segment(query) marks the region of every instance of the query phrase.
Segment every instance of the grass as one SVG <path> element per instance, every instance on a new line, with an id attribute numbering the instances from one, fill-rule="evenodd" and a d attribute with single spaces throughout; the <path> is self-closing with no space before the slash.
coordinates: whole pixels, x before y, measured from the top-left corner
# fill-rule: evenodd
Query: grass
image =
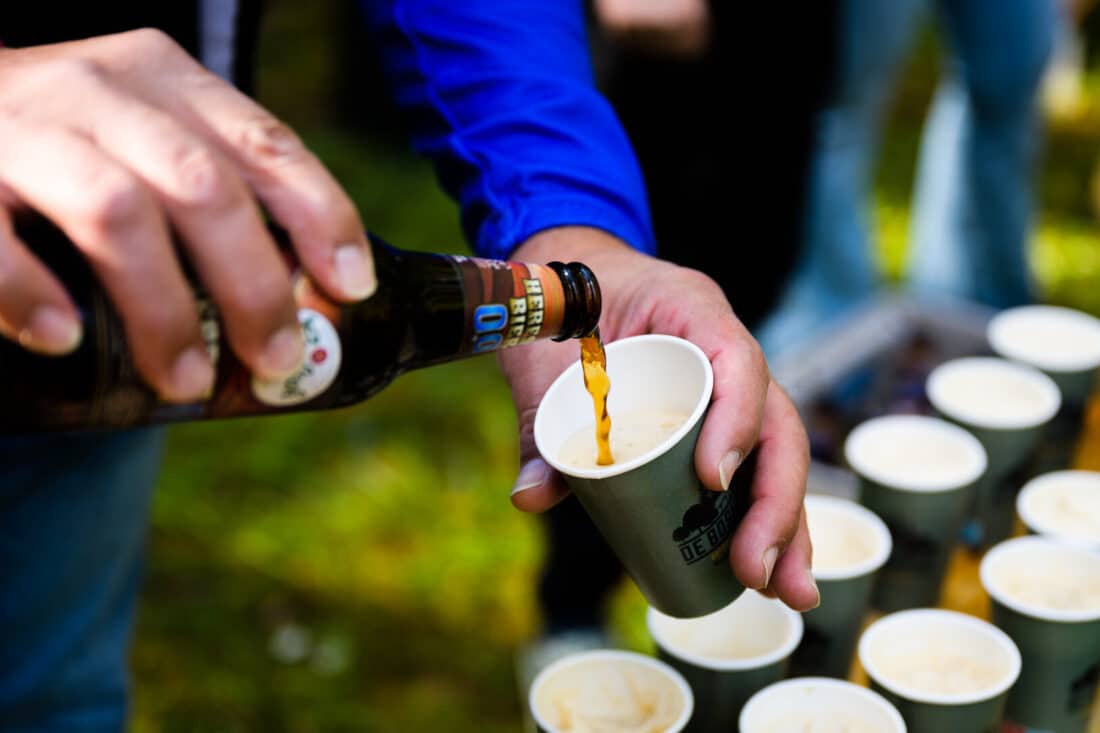
<path id="1" fill-rule="evenodd" d="M 509 393 L 491 359 L 481 358 L 405 375 L 371 402 L 340 412 L 174 427 L 155 502 L 148 574 L 133 655 L 135 682 L 133 730 L 139 733 L 271 733 L 435 731 L 492 733 L 518 730 L 521 711 L 512 664 L 515 648 L 538 629 L 534 589 L 543 547 L 537 519 L 514 512 L 506 498 L 516 469 L 516 431 Z M 332 37 L 343 18 L 332 3 L 296 4 L 274 2 L 264 34 L 260 98 L 298 128 L 360 206 L 366 226 L 405 248 L 465 252 L 454 206 L 438 191 L 429 167 L 392 148 L 339 130 L 332 117 L 339 66 L 315 39 Z M 1100 312 L 1100 254 L 1088 194 L 1092 163 L 1100 146 L 1100 109 L 1094 100 L 1077 117 L 1051 129 L 1042 181 L 1043 205 L 1035 251 L 1036 269 L 1050 298 Z M 904 254 L 908 198 L 920 121 L 934 78 L 931 50 L 924 49 L 904 79 L 881 154 L 873 212 L 883 261 L 896 277 Z M 610 609 L 616 629 L 630 648 L 647 649 L 640 595 L 625 583 Z"/>

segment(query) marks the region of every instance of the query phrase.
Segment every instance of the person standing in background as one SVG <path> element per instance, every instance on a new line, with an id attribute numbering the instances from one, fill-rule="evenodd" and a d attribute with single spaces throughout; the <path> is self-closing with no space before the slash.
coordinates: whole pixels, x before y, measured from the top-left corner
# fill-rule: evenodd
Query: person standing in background
<path id="1" fill-rule="evenodd" d="M 779 308 L 756 333 L 770 358 L 798 343 L 882 285 L 864 219 L 870 196 L 870 174 L 885 107 L 901 63 L 926 11 L 934 7 L 945 31 L 947 56 L 944 73 L 925 123 L 912 205 L 908 263 L 908 289 L 921 296 L 966 298 L 997 308 L 1027 303 L 1036 296 L 1027 258 L 1037 153 L 1040 137 L 1037 96 L 1054 37 L 1058 10 L 1053 0 L 841 0 L 837 32 L 839 55 L 836 83 L 818 123 L 804 241 L 795 273 L 785 289 Z"/>

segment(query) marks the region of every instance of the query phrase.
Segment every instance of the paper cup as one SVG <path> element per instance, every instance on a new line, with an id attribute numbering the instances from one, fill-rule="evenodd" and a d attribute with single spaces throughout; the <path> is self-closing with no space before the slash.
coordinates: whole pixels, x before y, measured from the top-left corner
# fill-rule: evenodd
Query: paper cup
<path id="1" fill-rule="evenodd" d="M 886 615 L 870 625 L 861 637 L 858 651 L 860 662 L 870 678 L 872 688 L 882 694 L 899 710 L 911 733 L 989 733 L 1001 721 L 1008 692 L 1021 673 L 1021 654 L 1007 634 L 989 623 L 968 615 L 939 609 L 913 609 Z"/>
<path id="2" fill-rule="evenodd" d="M 1017 643 L 1023 658 L 1023 672 L 1009 697 L 1006 718 L 1022 726 L 1060 733 L 1084 733 L 1100 675 L 1100 555 L 1043 537 L 1029 536 L 1005 541 L 989 549 L 980 566 L 981 583 L 993 600 L 993 621 Z"/>
<path id="3" fill-rule="evenodd" d="M 1100 550 L 1100 472 L 1080 470 L 1067 470 L 1047 473 L 1034 478 L 1024 485 L 1018 495 L 1016 504 L 1017 512 L 1026 527 L 1033 533 L 1094 550 Z"/>
<path id="4" fill-rule="evenodd" d="M 801 731 L 827 731 L 831 733 L 906 733 L 906 725 L 897 709 L 879 694 L 850 682 L 820 677 L 802 677 L 774 683 L 756 693 L 745 705 L 740 716 L 740 733 L 797 733 Z"/>
<path id="5" fill-rule="evenodd" d="M 859 478 L 860 502 L 888 525 L 893 545 L 889 559 L 879 572 L 872 595 L 874 607 L 886 611 L 919 606 L 936 605 L 950 553 L 972 499 L 972 491 L 986 469 L 986 454 L 978 440 L 962 428 L 934 417 L 904 415 L 874 418 L 858 425 L 845 440 L 845 459 Z"/>
<path id="6" fill-rule="evenodd" d="M 987 338 L 994 351 L 1002 357 L 1027 364 L 1041 370 L 1055 381 L 1065 401 L 1070 404 L 1083 405 L 1094 390 L 1097 372 L 1100 367 L 1100 319 L 1074 309 L 1044 305 L 1031 305 L 1007 309 L 992 318 L 987 327 Z"/>
<path id="7" fill-rule="evenodd" d="M 801 616 L 780 602 L 751 591 L 744 594 L 736 601 L 718 612 L 697 619 L 676 619 L 651 608 L 647 614 L 647 627 L 657 645 L 660 658 L 675 668 L 687 679 L 695 698 L 695 712 L 687 729 L 691 733 L 728 733 L 735 730 L 742 706 L 757 691 L 784 676 L 787 660 L 801 639 L 803 628 Z"/>
<path id="8" fill-rule="evenodd" d="M 968 357 L 948 361 L 935 368 L 929 375 L 926 385 L 928 399 L 937 412 L 973 433 L 985 448 L 989 463 L 985 477 L 977 489 L 971 516 L 974 521 L 972 544 L 985 548 L 1011 535 L 1016 493 L 1021 481 L 1012 475 L 1032 458 L 1043 429 L 1058 412 L 1061 402 L 1059 389 L 1050 378 L 1035 368 L 996 357 Z"/>
<path id="9" fill-rule="evenodd" d="M 528 705 L 539 733 L 567 733 L 578 730 L 593 730 L 595 725 L 610 718 L 635 724 L 634 729 L 662 733 L 681 733 L 694 711 L 692 693 L 685 679 L 674 669 L 659 660 L 632 652 L 612 650 L 594 650 L 564 657 L 548 666 L 535 677 L 529 692 Z"/>
<path id="10" fill-rule="evenodd" d="M 729 491 L 716 493 L 702 487 L 694 468 L 694 447 L 711 397 L 713 380 L 710 362 L 699 348 L 683 339 L 662 335 L 643 335 L 607 344 L 607 368 L 611 383 L 608 406 L 614 436 L 616 421 L 642 411 L 678 411 L 688 416 L 681 426 L 649 451 L 631 460 L 604 466 L 582 468 L 561 460 L 561 449 L 577 431 L 594 430 L 593 404 L 585 389 L 579 361 L 564 371 L 546 392 L 536 415 L 534 430 L 536 444 L 544 459 L 561 474 L 650 604 L 671 616 L 692 617 L 704 615 L 726 606 L 744 590 L 732 574 L 728 558 L 730 537 L 747 509 L 755 454 L 751 454 L 735 473 Z"/>
<path id="11" fill-rule="evenodd" d="M 836 497 L 809 494 L 805 499 L 805 508 L 813 549 L 813 572 L 820 594 L 820 606 L 803 614 L 805 628 L 802 640 L 791 659 L 789 672 L 794 676 L 827 676 L 847 679 L 863 619 L 868 609 L 874 581 L 891 554 L 892 540 L 886 524 L 871 511 L 852 501 Z"/>

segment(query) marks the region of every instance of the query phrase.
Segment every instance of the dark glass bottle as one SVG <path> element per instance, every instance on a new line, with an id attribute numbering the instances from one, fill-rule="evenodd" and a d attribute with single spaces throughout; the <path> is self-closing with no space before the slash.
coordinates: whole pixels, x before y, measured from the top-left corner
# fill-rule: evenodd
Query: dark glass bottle
<path id="1" fill-rule="evenodd" d="M 209 399 L 189 404 L 161 403 L 134 371 L 120 320 L 76 249 L 56 229 L 40 220 L 20 223 L 19 234 L 61 279 L 83 313 L 84 337 L 76 352 L 60 358 L 35 355 L 0 337 L 0 433 L 10 434 L 52 430 L 116 428 L 181 421 L 335 408 L 366 400 L 407 371 L 548 338 L 558 341 L 586 336 L 596 329 L 601 307 L 599 286 L 591 270 L 581 263 L 538 265 L 399 250 L 370 236 L 379 288 L 370 299 L 351 305 L 334 303 L 300 273 L 295 276 L 295 295 L 307 344 L 304 365 L 292 378 L 274 384 L 256 381 L 230 350 L 212 305 L 197 292 L 204 338 L 216 366 L 216 384 Z M 285 244 L 285 235 L 275 230 L 276 238 Z"/>

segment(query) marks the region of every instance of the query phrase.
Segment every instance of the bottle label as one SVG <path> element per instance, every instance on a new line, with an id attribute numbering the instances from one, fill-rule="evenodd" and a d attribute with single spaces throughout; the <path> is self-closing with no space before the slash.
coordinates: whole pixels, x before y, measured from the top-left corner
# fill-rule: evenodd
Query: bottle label
<path id="1" fill-rule="evenodd" d="M 559 333 L 564 316 L 564 294 L 559 278 L 551 268 L 542 265 L 489 260 L 455 256 L 454 260 L 462 276 L 466 302 L 464 352 L 478 354 L 527 343 Z"/>
<path id="2" fill-rule="evenodd" d="M 310 308 L 301 308 L 298 312 L 299 321 L 302 326 L 306 346 L 303 364 L 298 371 L 286 379 L 277 381 L 264 381 L 254 377 L 252 381 L 252 393 L 259 402 L 272 406 L 285 406 L 296 405 L 310 400 L 324 392 L 332 383 L 339 372 L 342 356 L 340 339 L 335 327 L 324 315 Z"/>

